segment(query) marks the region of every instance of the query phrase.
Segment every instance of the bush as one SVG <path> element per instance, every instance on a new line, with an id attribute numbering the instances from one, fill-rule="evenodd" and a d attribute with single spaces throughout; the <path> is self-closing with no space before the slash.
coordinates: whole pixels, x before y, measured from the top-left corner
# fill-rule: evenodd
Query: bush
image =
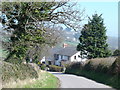
<path id="1" fill-rule="evenodd" d="M 95 72 L 107 73 L 109 69 L 109 67 L 101 65 L 100 63 L 95 70 Z"/>
<path id="2" fill-rule="evenodd" d="M 113 53 L 113 56 L 120 56 L 120 50 L 116 49 Z"/>
<path id="3" fill-rule="evenodd" d="M 31 65 L 27 64 L 21 64 L 23 63 L 19 64 L 14 64 L 3 62 L 2 63 L 2 79 L 3 83 L 6 83 L 11 81 L 11 80 L 15 81 L 19 79 L 19 80 L 23 80 L 29 78 L 38 78 L 38 73 L 37 72 Z"/>
<path id="4" fill-rule="evenodd" d="M 93 66 L 91 61 L 90 61 L 84 65 L 83 69 L 88 71 L 93 70 L 94 70 L 94 66 Z"/>
<path id="5" fill-rule="evenodd" d="M 68 64 L 66 68 L 65 73 L 69 73 L 70 74 L 76 72 L 76 70 L 82 70 L 83 65 L 79 62 L 73 62 L 69 64 Z"/>
<path id="6" fill-rule="evenodd" d="M 118 57 L 112 65 L 111 64 L 110 71 L 109 71 L 112 75 L 116 75 L 116 74 L 120 76 L 120 56 L 118 56 Z"/>
<path id="7" fill-rule="evenodd" d="M 45 64 L 41 64 L 40 66 L 41 70 L 45 70 L 46 69 L 46 65 Z"/>
<path id="8" fill-rule="evenodd" d="M 49 65 L 49 70 L 55 72 L 62 72 L 63 71 L 63 67 L 53 65 Z"/>
<path id="9" fill-rule="evenodd" d="M 96 81 L 104 84 L 112 86 L 112 87 L 117 89 L 120 88 L 120 55 L 117 59 L 112 57 L 108 58 L 102 58 L 92 59 L 85 63 L 85 65 L 80 64 L 76 63 L 71 64 L 67 66 L 65 73 L 69 74 L 73 74 L 83 76 Z"/>

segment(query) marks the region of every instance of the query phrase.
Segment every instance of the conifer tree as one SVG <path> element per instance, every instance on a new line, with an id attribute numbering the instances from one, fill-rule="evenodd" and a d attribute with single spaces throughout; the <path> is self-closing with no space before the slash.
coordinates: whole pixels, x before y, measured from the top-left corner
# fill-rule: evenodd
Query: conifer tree
<path id="1" fill-rule="evenodd" d="M 79 51 L 81 51 L 81 57 L 84 58 L 83 56 L 86 55 L 88 59 L 89 57 L 90 59 L 92 58 L 107 57 L 111 55 L 110 49 L 109 51 L 108 49 L 108 45 L 106 41 L 107 40 L 106 31 L 106 27 L 104 26 L 104 22 L 102 21 L 104 21 L 101 16 L 103 15 L 101 14 L 102 15 L 94 14 L 91 19 L 89 16 L 89 19 L 88 24 L 85 24 L 81 32 L 81 36 L 79 38 L 80 43 L 78 44 L 77 49 Z"/>

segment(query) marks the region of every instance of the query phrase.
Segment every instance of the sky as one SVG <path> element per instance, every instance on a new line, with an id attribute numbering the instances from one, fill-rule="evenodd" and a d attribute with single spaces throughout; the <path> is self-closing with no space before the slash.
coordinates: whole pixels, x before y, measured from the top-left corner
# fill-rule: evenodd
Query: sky
<path id="1" fill-rule="evenodd" d="M 118 2 L 79 2 L 76 4 L 80 4 L 81 8 L 85 8 L 85 15 L 87 15 L 91 17 L 92 15 L 96 13 L 100 15 L 101 14 L 103 14 L 102 17 L 104 19 L 104 23 L 106 27 L 107 31 L 107 36 L 118 37 Z M 87 23 L 87 20 L 85 20 L 84 23 Z"/>

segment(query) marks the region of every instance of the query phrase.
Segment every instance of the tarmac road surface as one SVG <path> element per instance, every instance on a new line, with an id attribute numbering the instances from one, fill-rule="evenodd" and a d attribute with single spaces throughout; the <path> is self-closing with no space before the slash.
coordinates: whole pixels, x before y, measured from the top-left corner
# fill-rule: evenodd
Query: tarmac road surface
<path id="1" fill-rule="evenodd" d="M 61 85 L 60 89 L 61 88 L 106 88 L 110 90 L 116 90 L 114 89 L 109 86 L 99 83 L 94 81 L 81 76 L 78 76 L 70 74 L 65 74 L 58 72 L 48 72 L 51 73 L 57 77 L 58 78 L 59 78 Z"/>

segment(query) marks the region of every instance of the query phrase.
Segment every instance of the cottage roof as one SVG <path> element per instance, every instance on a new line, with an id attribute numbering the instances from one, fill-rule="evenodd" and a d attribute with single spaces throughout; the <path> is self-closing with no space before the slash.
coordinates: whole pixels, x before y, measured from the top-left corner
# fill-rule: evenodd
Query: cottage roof
<path id="1" fill-rule="evenodd" d="M 55 48 L 51 48 L 48 55 L 46 56 L 46 60 L 54 60 L 54 54 L 64 55 L 69 56 L 71 56 L 78 52 L 76 49 L 76 47 L 64 47 L 66 48 L 60 47 L 53 47 Z"/>
<path id="2" fill-rule="evenodd" d="M 54 54 L 64 55 L 69 56 L 71 56 L 77 53 L 78 51 L 77 52 L 76 47 L 66 47 L 64 48 L 63 48 Z"/>
<path id="3" fill-rule="evenodd" d="M 54 60 L 54 54 L 55 54 L 64 47 L 53 47 L 55 48 L 51 48 L 49 51 L 49 54 L 45 56 L 46 58 L 46 60 Z"/>

